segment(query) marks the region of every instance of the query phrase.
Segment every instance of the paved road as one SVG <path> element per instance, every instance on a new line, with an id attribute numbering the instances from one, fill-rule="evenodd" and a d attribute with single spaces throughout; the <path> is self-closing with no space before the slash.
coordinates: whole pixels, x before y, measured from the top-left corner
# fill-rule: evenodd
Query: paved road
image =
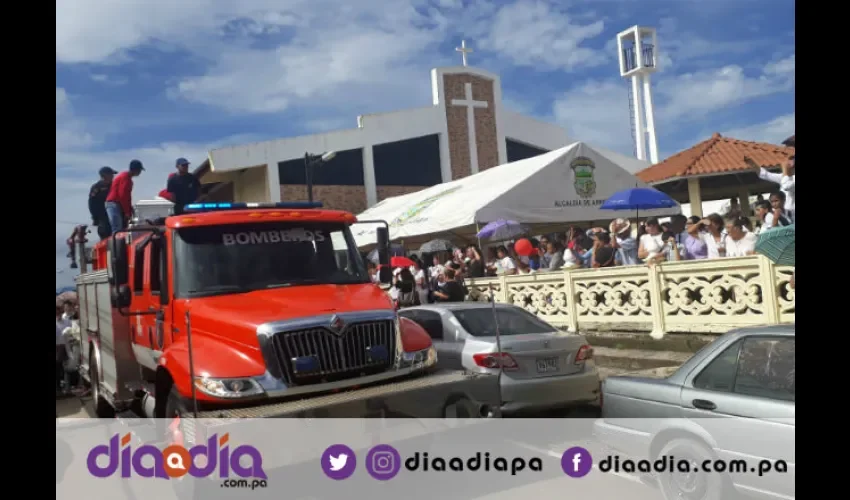
<path id="1" fill-rule="evenodd" d="M 264 463 L 268 477 L 268 488 L 248 491 L 234 488 L 222 488 L 218 481 L 203 481 L 187 496 L 178 496 L 172 491 L 168 482 L 143 480 L 132 481 L 94 479 L 79 469 L 70 468 L 57 492 L 57 499 L 73 498 L 63 492 L 72 491 L 97 491 L 99 497 L 119 500 L 155 497 L 170 500 L 201 499 L 205 500 L 242 499 L 249 495 L 252 499 L 333 500 L 352 497 L 354 491 L 358 497 L 380 500 L 386 498 L 463 500 L 481 498 L 512 500 L 516 498 L 564 498 L 566 494 L 573 498 L 586 498 L 634 500 L 659 500 L 659 492 L 633 476 L 605 474 L 593 469 L 585 478 L 576 479 L 565 475 L 560 466 L 561 455 L 565 449 L 576 445 L 586 447 L 596 458 L 603 454 L 598 446 L 583 439 L 552 440 L 544 438 L 516 440 L 495 436 L 482 425 L 441 431 L 433 434 L 391 441 L 405 456 L 414 451 L 430 452 L 431 457 L 445 456 L 462 441 L 485 442 L 484 448 L 492 457 L 523 458 L 539 457 L 543 465 L 542 471 L 523 471 L 514 476 L 504 472 L 468 472 L 410 471 L 403 469 L 393 480 L 377 481 L 364 471 L 368 445 L 360 446 L 350 442 L 358 459 L 357 470 L 352 478 L 342 481 L 331 481 L 322 474 L 318 457 L 322 450 L 311 449 L 296 453 L 290 465 L 275 468 L 273 454 L 285 446 L 284 436 L 270 436 L 265 444 Z M 583 425 L 581 420 L 565 420 L 564 436 L 583 434 L 570 429 Z M 71 435 L 65 448 L 71 453 L 87 447 L 82 443 L 75 443 Z M 276 439 L 280 440 L 280 447 L 273 444 Z"/>
<path id="2" fill-rule="evenodd" d="M 56 411 L 60 418 L 93 418 L 95 417 L 91 403 L 91 399 L 89 398 L 82 399 L 74 397 L 56 399 Z"/>

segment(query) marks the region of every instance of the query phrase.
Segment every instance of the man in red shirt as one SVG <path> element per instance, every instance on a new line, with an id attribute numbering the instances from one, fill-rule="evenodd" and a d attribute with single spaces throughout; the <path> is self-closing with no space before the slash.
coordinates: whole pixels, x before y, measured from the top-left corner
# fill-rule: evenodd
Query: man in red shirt
<path id="1" fill-rule="evenodd" d="M 127 224 L 132 216 L 132 201 L 133 177 L 140 175 L 145 170 L 142 164 L 139 160 L 131 160 L 128 171 L 122 172 L 115 176 L 112 182 L 109 193 L 107 196 L 105 206 L 107 215 L 111 228 L 113 234 L 125 228 Z"/>

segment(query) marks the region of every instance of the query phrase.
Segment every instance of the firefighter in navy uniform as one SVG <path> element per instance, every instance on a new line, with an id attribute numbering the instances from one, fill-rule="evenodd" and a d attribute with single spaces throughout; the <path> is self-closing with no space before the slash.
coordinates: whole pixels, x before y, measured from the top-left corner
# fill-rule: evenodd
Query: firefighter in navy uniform
<path id="1" fill-rule="evenodd" d="M 201 187 L 200 182 L 195 175 L 189 171 L 189 161 L 184 158 L 178 158 L 175 164 L 177 172 L 170 175 L 167 181 L 167 188 L 158 195 L 175 203 L 174 214 L 181 214 L 185 205 L 193 203 L 197 201 L 201 192 Z"/>
<path id="2" fill-rule="evenodd" d="M 110 189 L 113 178 L 118 172 L 109 167 L 105 166 L 99 170 L 100 180 L 93 184 L 90 189 L 88 205 L 93 225 L 97 227 L 97 231 L 101 240 L 105 239 L 110 236 L 112 232 L 106 212 L 105 205 L 106 199 Z"/>

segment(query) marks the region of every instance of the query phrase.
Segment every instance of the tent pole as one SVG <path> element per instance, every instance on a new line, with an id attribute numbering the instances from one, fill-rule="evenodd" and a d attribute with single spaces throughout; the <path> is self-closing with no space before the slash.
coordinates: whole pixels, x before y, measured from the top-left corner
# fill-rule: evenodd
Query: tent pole
<path id="1" fill-rule="evenodd" d="M 484 251 L 482 250 L 480 238 L 478 235 L 478 234 L 480 231 L 479 223 L 477 222 L 475 223 L 476 231 L 476 238 L 478 243 L 478 247 L 479 251 Z"/>

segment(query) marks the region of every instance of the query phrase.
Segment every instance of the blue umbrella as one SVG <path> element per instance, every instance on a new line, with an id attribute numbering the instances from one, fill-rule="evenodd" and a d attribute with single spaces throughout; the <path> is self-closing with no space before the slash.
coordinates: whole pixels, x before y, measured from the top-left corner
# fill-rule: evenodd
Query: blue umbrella
<path id="1" fill-rule="evenodd" d="M 652 188 L 631 188 L 616 193 L 610 197 L 602 204 L 600 208 L 610 210 L 643 210 L 667 208 L 673 208 L 678 204 L 668 196 L 662 192 Z"/>
<path id="2" fill-rule="evenodd" d="M 503 219 L 499 219 L 484 226 L 477 234 L 477 238 L 482 239 L 507 240 L 524 234 L 528 232 L 527 228 L 519 222 Z"/>
<path id="3" fill-rule="evenodd" d="M 647 210 L 677 207 L 677 203 L 666 194 L 653 188 L 642 188 L 636 187 L 617 192 L 606 200 L 600 207 L 601 209 L 612 210 L 634 210 L 638 219 L 640 210 Z"/>

